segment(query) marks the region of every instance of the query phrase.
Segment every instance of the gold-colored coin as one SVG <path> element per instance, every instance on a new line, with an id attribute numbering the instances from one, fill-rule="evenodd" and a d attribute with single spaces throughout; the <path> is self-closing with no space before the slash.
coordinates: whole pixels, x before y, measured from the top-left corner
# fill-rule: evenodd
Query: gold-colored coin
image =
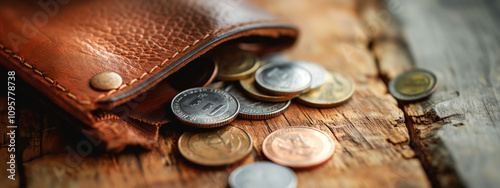
<path id="1" fill-rule="evenodd" d="M 224 126 L 224 127 L 205 132 L 186 132 L 179 137 L 178 144 L 179 150 L 182 156 L 194 163 L 207 166 L 219 166 L 233 163 L 239 161 L 245 157 L 251 152 L 253 144 L 250 135 L 242 129 L 234 126 Z"/>
<path id="2" fill-rule="evenodd" d="M 302 103 L 302 104 L 314 107 L 331 107 L 336 106 L 345 102 L 353 95 L 354 91 L 354 82 L 348 77 L 342 74 L 333 71 L 329 71 L 326 75 L 326 80 L 324 84 L 318 88 L 311 90 L 307 93 L 303 94 L 297 98 L 298 102 Z"/>
<path id="3" fill-rule="evenodd" d="M 258 90 L 256 86 L 255 85 L 255 78 L 256 77 L 252 76 L 251 77 L 244 79 L 242 79 L 239 81 L 246 94 L 253 98 L 257 100 L 271 102 L 282 102 L 290 100 L 298 96 L 299 95 L 287 96 L 277 96 L 269 95 Z"/>
<path id="4" fill-rule="evenodd" d="M 403 101 L 412 101 L 422 99 L 432 94 L 437 86 L 437 80 L 436 76 L 432 73 L 428 71 L 420 69 L 414 69 L 405 72 L 397 76 L 397 77 L 390 81 L 389 86 L 389 90 L 392 95 L 396 98 Z"/>
<path id="5" fill-rule="evenodd" d="M 226 81 L 238 80 L 240 79 L 249 77 L 252 74 L 259 68 L 260 64 L 256 56 L 252 53 L 247 51 L 239 50 L 230 50 L 219 53 L 217 56 L 213 57 L 217 64 L 219 69 L 215 79 Z"/>

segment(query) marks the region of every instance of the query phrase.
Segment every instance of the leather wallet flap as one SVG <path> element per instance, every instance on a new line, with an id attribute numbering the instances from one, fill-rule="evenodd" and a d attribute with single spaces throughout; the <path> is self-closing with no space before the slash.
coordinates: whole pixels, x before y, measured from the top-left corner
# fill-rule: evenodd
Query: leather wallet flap
<path id="1" fill-rule="evenodd" d="M 0 54 L 8 60 L 0 62 L 8 68 L 17 71 L 17 75 L 46 96 L 57 105 L 91 127 L 96 127 L 99 120 L 93 111 L 114 108 L 138 96 L 192 60 L 221 43 L 236 38 L 255 36 L 269 38 L 266 45 L 270 51 L 283 49 L 290 46 L 296 40 L 297 32 L 292 25 L 260 10 L 249 3 L 239 0 L 209 1 L 183 0 L 165 0 L 153 1 L 131 0 L 62 0 L 26 1 L 0 1 Z M 101 72 L 116 72 L 122 79 L 122 85 L 109 91 L 95 90 L 89 83 L 92 77 Z"/>

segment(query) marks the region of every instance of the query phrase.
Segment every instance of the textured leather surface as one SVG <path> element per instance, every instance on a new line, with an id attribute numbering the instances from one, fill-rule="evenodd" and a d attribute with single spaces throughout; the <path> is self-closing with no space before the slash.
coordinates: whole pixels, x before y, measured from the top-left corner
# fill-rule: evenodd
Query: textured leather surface
<path id="1" fill-rule="evenodd" d="M 266 45 L 269 49 L 280 50 L 292 44 L 297 34 L 293 26 L 272 16 L 241 0 L 208 1 L 204 0 L 157 0 L 153 1 L 131 0 L 50 0 L 44 1 L 26 0 L 22 1 L 0 1 L 0 55 L 7 59 L 0 63 L 15 72 L 18 76 L 45 95 L 53 102 L 92 128 L 97 129 L 112 127 L 110 123 L 103 125 L 102 119 L 115 119 L 102 112 L 119 106 L 144 92 L 187 63 L 218 44 L 231 39 L 249 36 L 258 36 L 269 37 L 269 41 L 277 41 Z M 98 91 L 91 88 L 89 81 L 92 76 L 103 71 L 112 71 L 118 73 L 123 79 L 123 83 L 117 90 L 105 91 Z M 141 139 L 128 143 L 126 138 L 122 144 L 141 144 Z M 131 122 L 127 120 L 127 124 L 132 127 Z"/>

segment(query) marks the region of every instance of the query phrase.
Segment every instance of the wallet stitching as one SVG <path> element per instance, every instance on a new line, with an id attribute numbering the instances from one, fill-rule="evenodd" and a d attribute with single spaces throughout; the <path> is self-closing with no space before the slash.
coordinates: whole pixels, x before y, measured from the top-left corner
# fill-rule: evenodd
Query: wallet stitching
<path id="1" fill-rule="evenodd" d="M 262 21 L 257 21 L 244 23 L 231 26 L 224 28 L 218 29 L 204 35 L 201 39 L 195 40 L 192 44 L 185 46 L 182 50 L 175 53 L 169 58 L 165 59 L 161 64 L 155 66 L 148 71 L 144 72 L 142 75 L 137 78 L 131 80 L 129 83 L 123 84 L 117 89 L 110 90 L 110 91 L 97 97 L 95 101 L 108 96 L 116 92 L 121 90 L 126 87 L 131 85 L 137 81 L 142 79 L 149 74 L 151 74 L 156 69 L 163 66 L 165 63 L 174 58 L 181 53 L 185 52 L 185 51 L 194 46 L 199 42 L 221 31 L 230 29 L 244 25 L 259 23 L 263 23 L 277 21 L 275 20 L 266 20 Z M 79 100 L 77 96 L 69 91 L 63 86 L 58 83 L 51 78 L 45 75 L 40 71 L 28 63 L 25 62 L 25 60 L 8 49 L 0 43 L 0 49 L 9 55 L 13 58 L 17 60 L 23 65 L 28 68 L 61 91 L 67 94 L 65 95 L 81 104 L 88 105 L 92 104 L 90 100 Z"/>
<path id="2" fill-rule="evenodd" d="M 249 22 L 251 23 L 240 24 L 233 26 L 219 29 L 205 35 L 200 39 L 196 40 L 191 44 L 184 47 L 182 50 L 175 53 L 170 57 L 166 59 L 161 63 L 158 65 L 156 65 L 148 71 L 144 72 L 142 75 L 137 78 L 133 79 L 128 83 L 123 84 L 117 89 L 110 90 L 110 91 L 97 97 L 96 100 L 106 97 L 126 87 L 131 85 L 137 81 L 141 80 L 146 76 L 149 74 L 152 74 L 154 70 L 158 68 L 163 66 L 165 63 L 174 58 L 181 53 L 185 52 L 186 50 L 195 45 L 200 41 L 205 39 L 212 35 L 213 35 L 220 31 L 229 29 L 240 26 L 241 25 L 251 24 L 253 22 Z"/>
<path id="3" fill-rule="evenodd" d="M 185 52 L 188 49 L 194 46 L 199 42 L 209 37 L 210 36 L 214 35 L 219 32 L 225 30 L 227 30 L 244 25 L 259 23 L 263 23 L 277 21 L 275 20 L 265 20 L 263 21 L 257 21 L 244 23 L 235 25 L 228 27 L 215 30 L 210 33 L 208 33 L 201 38 L 202 39 L 195 40 L 192 44 L 185 46 L 182 50 L 175 53 L 169 58 L 165 59 L 163 62 L 158 65 L 155 66 L 148 71 L 144 73 L 139 77 L 130 81 L 129 83 L 125 83 L 121 85 L 118 89 L 114 89 L 104 94 L 102 94 L 96 98 L 96 101 L 102 98 L 107 97 L 116 92 L 121 90 L 126 87 L 131 85 L 137 81 L 143 79 L 146 75 L 151 74 L 156 69 L 163 66 L 165 63 L 174 58 L 181 53 Z"/>
<path id="4" fill-rule="evenodd" d="M 59 90 L 66 93 L 67 96 L 81 104 L 90 105 L 92 101 L 88 100 L 78 100 L 78 97 L 74 94 L 70 92 L 64 87 L 58 83 L 54 81 L 54 79 L 44 75 L 41 71 L 35 68 L 30 64 L 25 61 L 24 59 L 17 55 L 15 53 L 8 49 L 0 43 L 0 49 L 16 60 L 22 65 L 28 68 L 48 82 Z"/>

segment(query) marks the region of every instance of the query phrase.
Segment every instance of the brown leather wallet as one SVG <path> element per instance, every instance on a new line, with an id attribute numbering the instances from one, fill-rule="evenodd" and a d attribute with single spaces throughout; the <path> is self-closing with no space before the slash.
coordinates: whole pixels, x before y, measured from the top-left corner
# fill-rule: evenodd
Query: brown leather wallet
<path id="1" fill-rule="evenodd" d="M 261 47 L 257 53 L 262 54 L 282 50 L 291 46 L 298 35 L 296 28 L 287 22 L 279 19 L 242 0 L 203 1 L 191 0 L 161 0 L 153 1 L 131 0 L 53 0 L 37 1 L 24 0 L 20 1 L 0 1 L 0 63 L 11 70 L 16 71 L 16 75 L 45 96 L 60 108 L 83 123 L 80 127 L 82 131 L 102 141 L 100 146 L 107 151 L 120 151 L 126 146 L 136 144 L 150 149 L 157 141 L 159 127 L 169 121 L 165 106 L 178 91 L 171 87 L 169 83 L 161 81 L 188 63 L 216 46 L 229 41 L 240 40 L 258 43 Z M 99 72 L 116 72 L 124 82 L 116 89 L 105 91 L 94 89 L 89 83 L 91 78 Z"/>

